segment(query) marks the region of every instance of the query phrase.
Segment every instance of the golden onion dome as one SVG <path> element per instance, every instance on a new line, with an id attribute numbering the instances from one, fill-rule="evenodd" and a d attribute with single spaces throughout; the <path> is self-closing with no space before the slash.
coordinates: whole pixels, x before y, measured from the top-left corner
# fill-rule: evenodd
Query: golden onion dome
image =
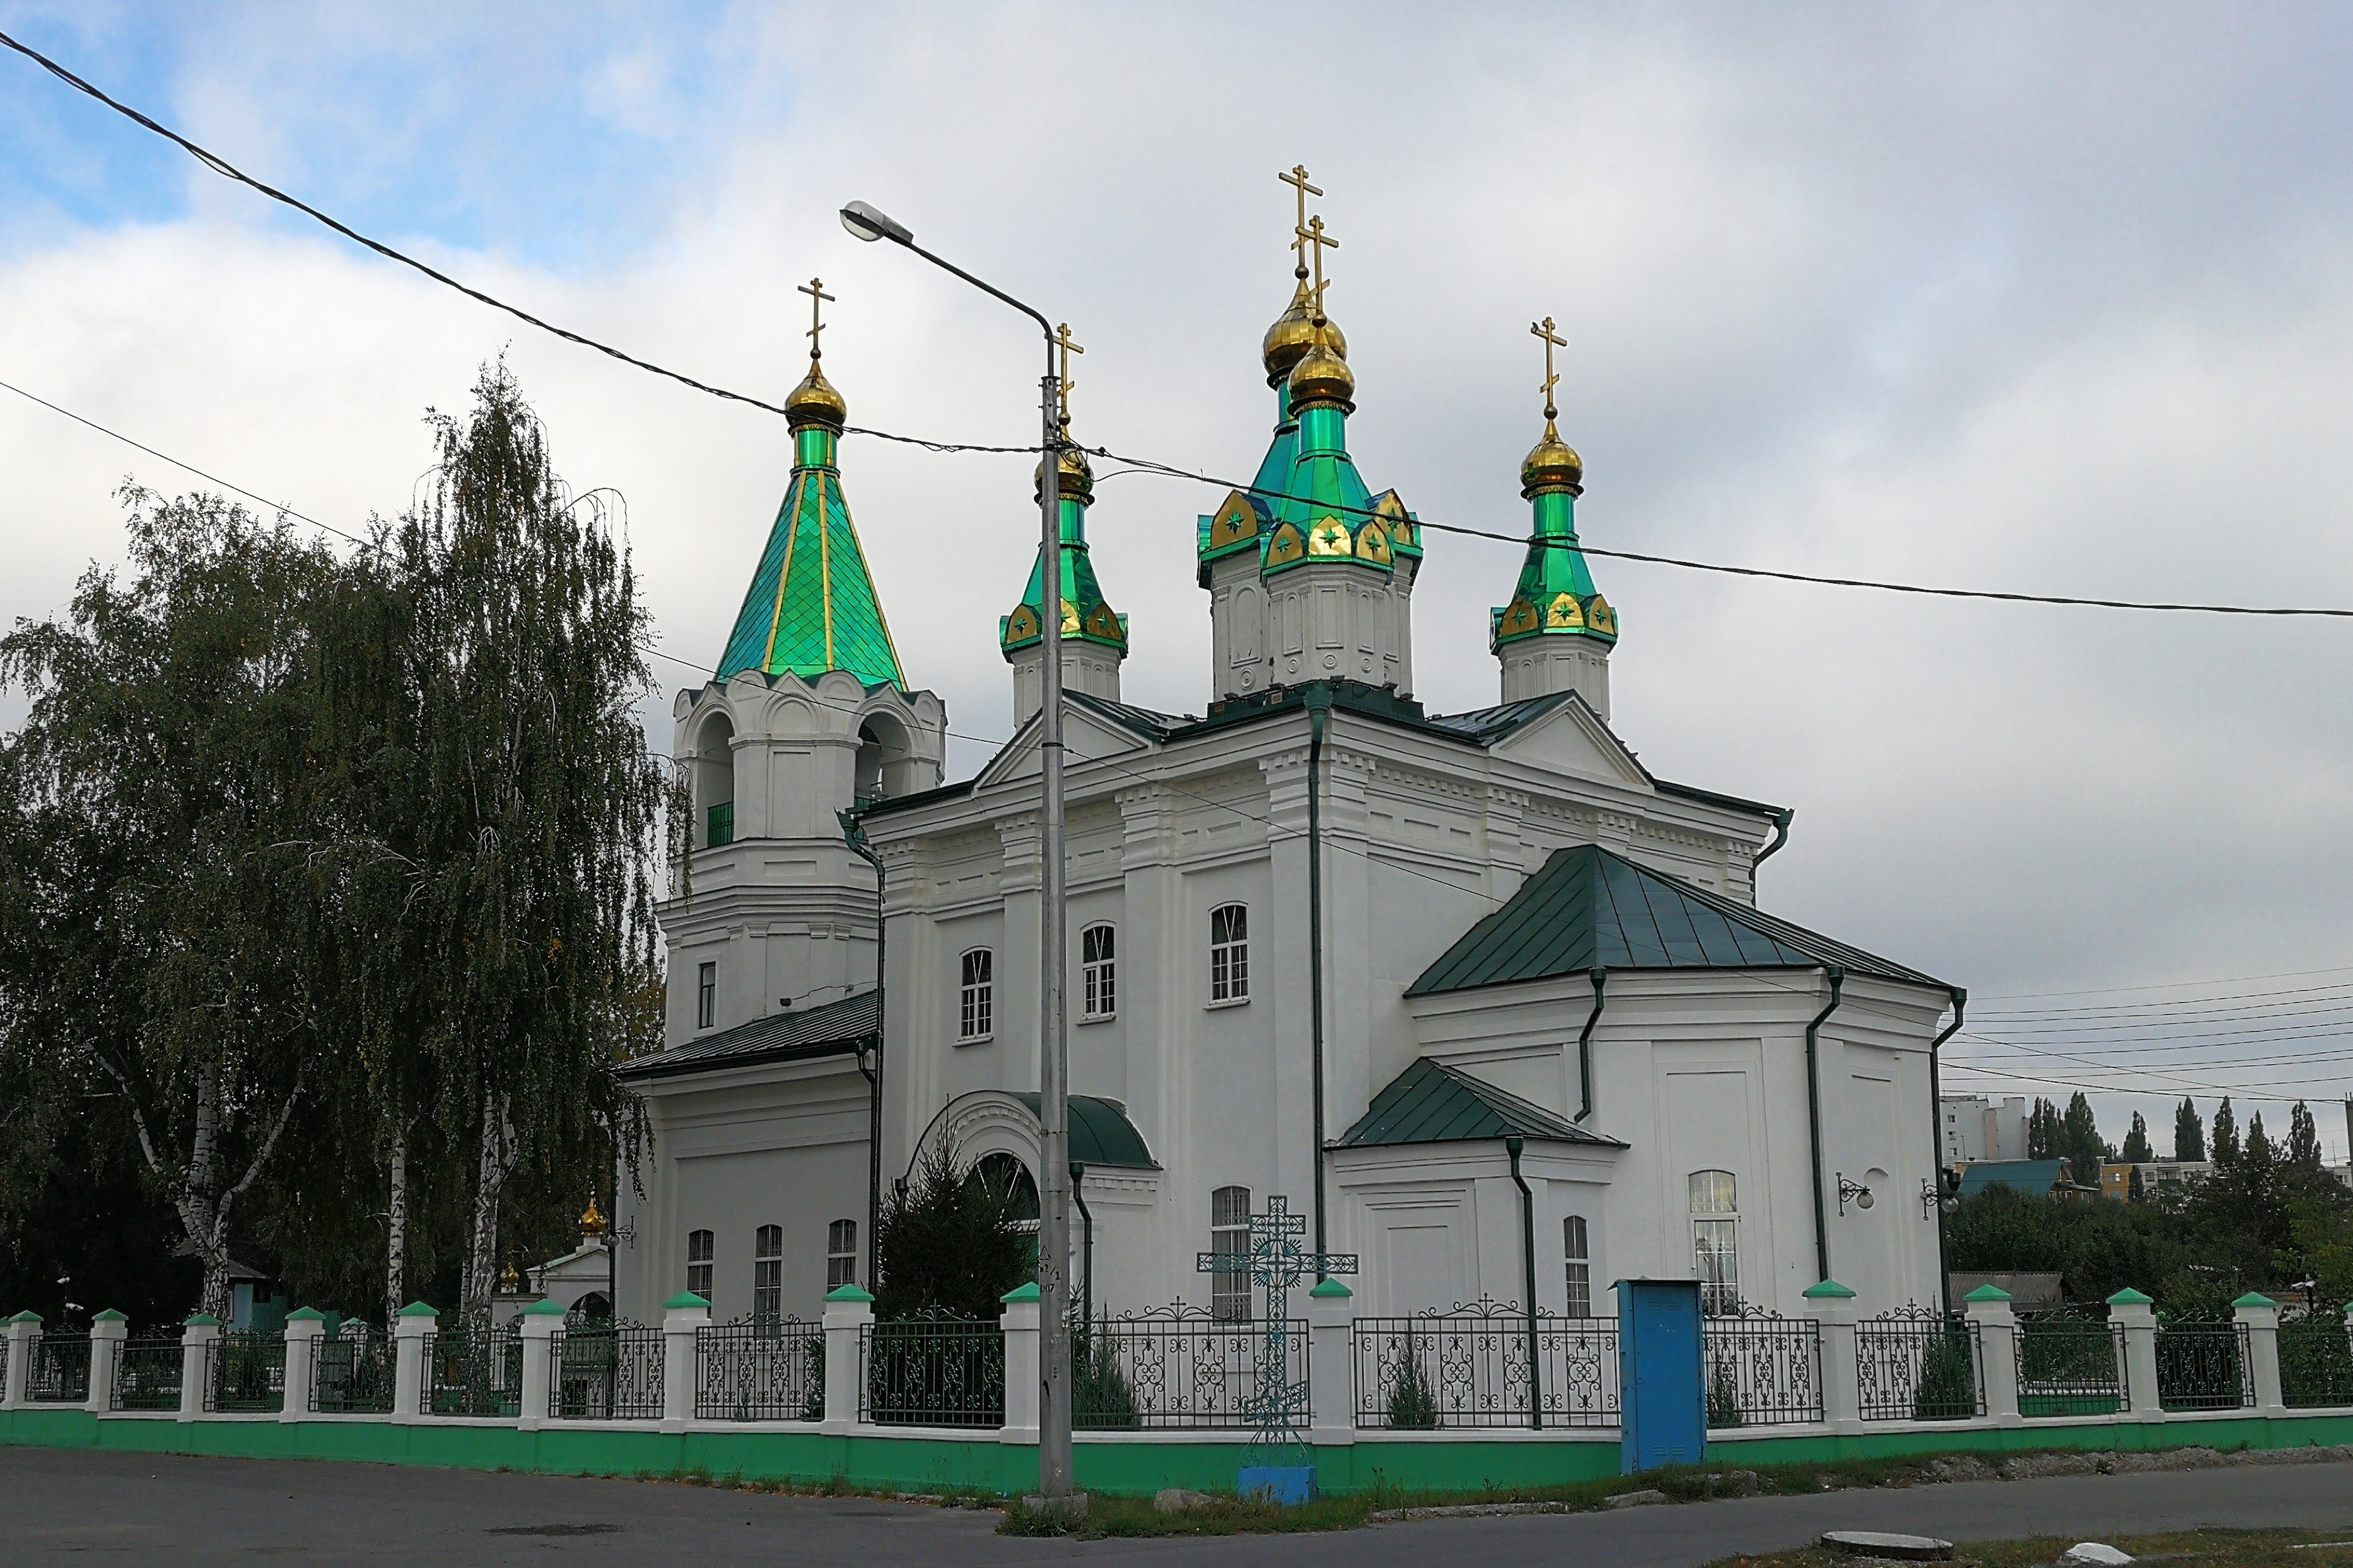
<path id="1" fill-rule="evenodd" d="M 797 428 L 812 424 L 819 424 L 838 429 L 845 424 L 847 412 L 846 402 L 839 392 L 824 376 L 819 363 L 813 358 L 807 374 L 786 399 L 785 407 L 789 427 Z"/>
<path id="2" fill-rule="evenodd" d="M 1317 339 L 1293 366 L 1289 377 L 1290 405 L 1294 414 L 1309 406 L 1323 405 L 1336 406 L 1344 412 L 1353 411 L 1354 377 L 1342 354 L 1332 346 L 1338 331 L 1327 321 L 1320 328 L 1310 328 L 1317 332 Z"/>
<path id="3" fill-rule="evenodd" d="M 1581 494 L 1582 465 L 1580 456 L 1562 440 L 1553 419 L 1548 417 L 1543 437 L 1525 458 L 1521 471 L 1524 499 L 1546 489 L 1565 489 L 1573 495 Z"/>
<path id="4" fill-rule="evenodd" d="M 1091 464 L 1083 448 L 1074 444 L 1064 444 L 1060 449 L 1058 467 L 1058 493 L 1063 497 L 1091 503 L 1092 479 Z M 1033 490 L 1044 467 L 1042 459 L 1037 469 L 1033 471 Z M 1061 438 L 1066 443 L 1070 442 L 1068 426 L 1061 429 Z"/>
<path id="5" fill-rule="evenodd" d="M 1289 308 L 1268 328 L 1261 345 L 1262 363 L 1271 386 L 1281 384 L 1315 342 L 1312 297 L 1304 279 L 1301 279 Z M 1347 348 L 1343 332 L 1327 319 L 1324 325 L 1325 342 L 1344 360 Z"/>

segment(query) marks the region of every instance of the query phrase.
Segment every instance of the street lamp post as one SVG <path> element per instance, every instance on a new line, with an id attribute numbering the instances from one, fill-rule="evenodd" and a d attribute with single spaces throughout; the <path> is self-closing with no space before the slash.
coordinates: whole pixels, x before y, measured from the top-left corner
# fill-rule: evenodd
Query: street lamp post
<path id="1" fill-rule="evenodd" d="M 1067 1124 L 1067 1035 L 1062 668 L 1060 658 L 1060 447 L 1055 333 L 1044 314 L 914 243 L 912 231 L 863 202 L 851 202 L 839 212 L 845 228 L 863 241 L 890 239 L 1036 321 L 1045 340 L 1046 373 L 1041 381 L 1041 465 L 1039 469 L 1042 699 L 1040 712 L 1041 805 L 1040 809 L 1040 1231 L 1039 1262 L 1041 1331 L 1039 1426 L 1040 1493 L 1055 1501 L 1073 1496 L 1071 1348 L 1068 1267 L 1071 1193 Z"/>

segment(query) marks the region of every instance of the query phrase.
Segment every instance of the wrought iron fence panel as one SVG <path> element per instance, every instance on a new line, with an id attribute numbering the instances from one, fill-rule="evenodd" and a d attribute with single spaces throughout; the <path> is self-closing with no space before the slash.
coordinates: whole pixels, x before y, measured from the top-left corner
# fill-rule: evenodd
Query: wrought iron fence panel
<path id="1" fill-rule="evenodd" d="M 1532 1400 L 1540 1400 L 1545 1424 L 1566 1426 L 1614 1426 L 1620 1422 L 1616 1324 L 1604 1320 L 1537 1314 L 1532 1374 L 1528 1315 L 1516 1305 L 1482 1298 L 1476 1302 L 1406 1317 L 1357 1319 L 1352 1328 L 1355 1425 L 1371 1428 L 1506 1427 L 1533 1426 Z"/>
<path id="2" fill-rule="evenodd" d="M 27 1372 L 26 1395 L 33 1403 L 81 1404 L 89 1399 L 90 1365 L 90 1342 L 87 1336 L 43 1336 L 38 1339 Z"/>
<path id="3" fill-rule="evenodd" d="M 2317 1309 L 2299 1320 L 2281 1324 L 2276 1339 L 2284 1404 L 2299 1408 L 2353 1405 L 2353 1337 L 2340 1310 L 2333 1306 Z"/>
<path id="4" fill-rule="evenodd" d="M 285 1389 L 285 1342 L 282 1335 L 239 1330 L 216 1336 L 206 1347 L 205 1409 L 220 1413 L 273 1413 L 282 1410 Z"/>
<path id="5" fill-rule="evenodd" d="M 2255 1402 L 2246 1328 L 2232 1320 L 2160 1322 L 2156 1332 L 2156 1357 L 2160 1408 L 2171 1411 L 2252 1408 Z"/>
<path id="6" fill-rule="evenodd" d="M 1906 1307 L 1857 1323 L 1856 1353 L 1861 1414 L 1864 1420 L 1959 1420 L 1986 1415 L 1982 1350 L 1977 1325 L 1961 1317 L 1907 1303 Z"/>
<path id="7" fill-rule="evenodd" d="M 2031 1417 L 2120 1413 L 2131 1409 L 2129 1394 L 2122 1375 L 2125 1340 L 2123 1326 L 2062 1309 L 2021 1320 L 2016 1335 L 2021 1415 Z"/>
<path id="8" fill-rule="evenodd" d="M 114 1371 L 113 1407 L 119 1410 L 176 1411 L 181 1405 L 185 1344 L 179 1337 L 155 1336 L 125 1340 L 118 1350 Z"/>
<path id="9" fill-rule="evenodd" d="M 394 1405 L 396 1357 L 393 1342 L 362 1323 L 343 1323 L 335 1334 L 318 1341 L 310 1396 L 310 1410 L 322 1414 L 389 1414 Z"/>
<path id="10" fill-rule="evenodd" d="M 996 1323 L 942 1315 L 871 1323 L 860 1331 L 860 1418 L 872 1423 L 976 1427 L 1002 1426 L 1005 1408 L 1005 1354 L 1002 1331 Z"/>
<path id="11" fill-rule="evenodd" d="M 522 1347 L 517 1319 L 501 1331 L 491 1331 L 486 1321 L 441 1328 L 424 1337 L 419 1407 L 423 1415 L 438 1416 L 510 1417 L 519 1415 L 522 1375 Z"/>
<path id="12" fill-rule="evenodd" d="M 574 1420 L 659 1420 L 663 1416 L 665 1352 L 663 1332 L 657 1329 L 622 1320 L 608 1327 L 564 1328 L 552 1337 L 550 1355 L 549 1417 Z"/>
<path id="13" fill-rule="evenodd" d="M 1245 1429 L 1259 1424 L 1251 1406 L 1269 1339 L 1267 1321 L 1219 1318 L 1184 1304 L 1073 1323 L 1073 1426 L 1089 1430 L 1157 1428 Z M 1310 1335 L 1304 1320 L 1286 1320 L 1282 1337 L 1284 1382 L 1294 1384 L 1307 1382 Z"/>
<path id="14" fill-rule="evenodd" d="M 1758 1308 L 1745 1308 L 1741 1312 L 1703 1317 L 1702 1339 L 1708 1425 L 1711 1428 L 1822 1421 L 1823 1417 L 1820 1336 L 1818 1319 L 1788 1319 Z"/>
<path id="15" fill-rule="evenodd" d="M 742 1421 L 816 1421 L 823 1419 L 825 1339 L 818 1326 L 791 1317 L 781 1319 L 743 1319 L 697 1329 L 697 1379 L 695 1410 L 697 1418 Z"/>

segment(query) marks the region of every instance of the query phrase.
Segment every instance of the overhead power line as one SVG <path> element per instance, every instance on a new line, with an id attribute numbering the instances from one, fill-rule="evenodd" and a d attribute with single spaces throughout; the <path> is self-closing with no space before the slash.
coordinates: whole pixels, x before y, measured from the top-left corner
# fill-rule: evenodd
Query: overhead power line
<path id="1" fill-rule="evenodd" d="M 1 31 L 0 44 L 22 55 L 71 87 L 177 146 L 214 173 L 302 214 L 365 249 L 552 335 L 710 395 L 781 416 L 785 409 L 767 401 L 699 379 L 559 325 L 460 280 L 359 231 L 295 196 L 260 181 L 142 111 L 115 99 L 64 66 Z M 1750 567 L 1560 541 L 1559 546 L 1599 557 L 1735 576 L 1935 597 L 2062 606 L 2264 617 L 2353 619 L 2353 608 L 2237 605 L 2035 594 L 1949 587 Z M 1085 451 L 1141 471 L 1248 493 L 1281 494 L 1197 470 L 1096 447 Z M 1033 454 L 1039 447 L 948 442 L 869 427 L 845 426 L 844 433 L 906 444 L 940 453 Z M 1525 535 L 1417 518 L 1418 528 L 1525 547 L 1533 542 Z M 1335 510 L 1366 517 L 1378 515 L 1366 508 L 1338 505 Z"/>

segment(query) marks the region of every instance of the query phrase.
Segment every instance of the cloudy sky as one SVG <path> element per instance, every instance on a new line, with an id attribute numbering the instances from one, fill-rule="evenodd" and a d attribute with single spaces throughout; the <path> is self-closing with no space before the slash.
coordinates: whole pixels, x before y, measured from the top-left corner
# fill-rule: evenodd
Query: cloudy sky
<path id="1" fill-rule="evenodd" d="M 1330 299 L 1359 376 L 1358 463 L 1430 520 L 1520 530 L 1514 466 L 1539 429 L 1535 316 L 1566 331 L 1562 426 L 1588 468 L 1580 526 L 1594 544 L 1789 570 L 2043 593 L 2261 605 L 2353 605 L 2344 468 L 2353 420 L 2353 15 L 2326 7 L 1173 7 L 136 5 L 0 3 L 0 26 L 270 182 L 525 308 L 709 380 L 775 399 L 801 374 L 806 279 L 838 295 L 826 363 L 860 424 L 956 441 L 1029 440 L 1035 345 L 1021 320 L 891 247 L 858 245 L 832 214 L 860 196 L 1077 331 L 1081 438 L 1218 473 L 1247 473 L 1271 423 L 1255 344 L 1288 294 L 1289 165 L 1312 169 L 1339 250 Z M 1604 560 L 1594 569 L 1624 621 L 1612 674 L 1618 728 L 1660 774 L 1798 807 L 1792 844 L 1762 875 L 1768 908 L 1968 986 L 1983 1023 L 1947 1049 L 2031 1094 L 2100 1086 L 2104 1129 L 2181 1092 L 2331 1100 L 2353 1090 L 2353 624 L 1992 605 L 1762 583 Z M 207 173 L 177 151 L 9 55 L 0 71 L 0 379 L 294 508 L 346 528 L 406 508 L 429 459 L 425 409 L 460 406 L 477 365 L 504 351 L 543 413 L 572 484 L 617 486 L 665 648 L 691 661 L 716 657 L 789 469 L 781 422 L 656 380 L 483 310 Z M 848 486 L 911 679 L 942 692 L 961 734 L 1003 736 L 1010 689 L 990 639 L 1027 570 L 1027 464 L 857 441 L 844 454 Z M 195 484 L 168 466 L 0 392 L 0 616 L 58 614 L 84 565 L 121 555 L 116 483 Z M 1129 698 L 1198 711 L 1207 688 L 1207 605 L 1192 581 L 1192 519 L 1218 492 L 1141 475 L 1106 482 L 1091 525 L 1103 583 L 1134 626 Z M 1494 700 L 1483 626 L 1517 565 L 1512 547 L 1434 535 L 1416 608 L 1420 698 L 1439 710 Z"/>

